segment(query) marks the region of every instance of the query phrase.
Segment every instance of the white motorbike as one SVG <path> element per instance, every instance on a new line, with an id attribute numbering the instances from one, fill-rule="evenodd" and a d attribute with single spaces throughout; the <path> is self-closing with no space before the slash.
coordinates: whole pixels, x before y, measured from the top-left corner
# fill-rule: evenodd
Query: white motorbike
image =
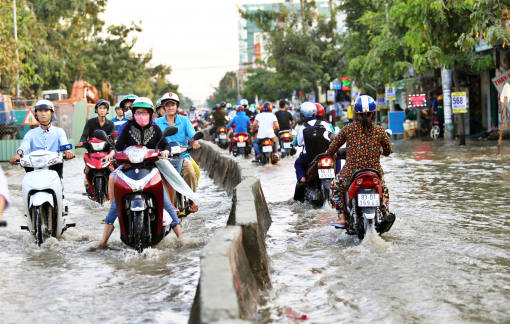
<path id="1" fill-rule="evenodd" d="M 21 226 L 21 229 L 27 230 L 34 235 L 37 244 L 41 245 L 47 238 L 52 237 L 59 238 L 65 230 L 71 227 L 75 227 L 76 223 L 66 223 L 65 217 L 68 213 L 68 208 L 63 206 L 63 184 L 57 172 L 49 169 L 50 166 L 63 163 L 64 157 L 62 151 L 71 149 L 73 145 L 70 144 L 61 146 L 59 152 L 53 152 L 44 150 L 40 150 L 24 155 L 22 150 L 17 150 L 20 157 L 19 164 L 25 168 L 29 167 L 35 170 L 26 174 L 23 180 L 22 191 L 25 214 L 27 218 L 27 226 Z"/>

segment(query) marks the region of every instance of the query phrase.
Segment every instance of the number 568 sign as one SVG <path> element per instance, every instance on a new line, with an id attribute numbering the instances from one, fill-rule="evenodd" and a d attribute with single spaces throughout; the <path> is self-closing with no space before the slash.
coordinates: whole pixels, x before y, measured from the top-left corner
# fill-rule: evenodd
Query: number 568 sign
<path id="1" fill-rule="evenodd" d="M 452 95 L 452 111 L 454 114 L 465 113 L 467 112 L 467 99 L 466 92 L 453 92 Z"/>

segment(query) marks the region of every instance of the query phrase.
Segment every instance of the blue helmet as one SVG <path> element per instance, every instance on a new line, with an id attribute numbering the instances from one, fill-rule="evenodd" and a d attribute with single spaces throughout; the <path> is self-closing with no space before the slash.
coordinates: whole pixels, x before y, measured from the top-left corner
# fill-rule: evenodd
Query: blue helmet
<path id="1" fill-rule="evenodd" d="M 362 95 L 356 99 L 354 107 L 354 112 L 357 113 L 367 113 L 376 111 L 376 104 L 373 98 L 367 95 Z"/>

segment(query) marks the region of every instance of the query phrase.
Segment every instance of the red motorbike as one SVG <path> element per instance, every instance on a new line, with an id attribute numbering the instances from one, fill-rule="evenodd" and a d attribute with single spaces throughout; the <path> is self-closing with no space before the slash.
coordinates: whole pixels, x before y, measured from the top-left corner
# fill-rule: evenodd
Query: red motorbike
<path id="1" fill-rule="evenodd" d="M 198 121 L 198 119 L 194 118 L 196 119 L 191 120 L 192 125 L 194 128 L 196 133 L 197 131 L 198 133 L 199 128 Z"/>
<path id="2" fill-rule="evenodd" d="M 228 147 L 227 134 L 227 128 L 223 126 L 221 126 L 217 128 L 215 135 L 216 138 L 215 139 L 216 144 L 221 148 L 225 149 Z"/>
<path id="3" fill-rule="evenodd" d="M 250 139 L 247 133 L 235 133 L 232 138 L 231 145 L 231 150 L 234 156 L 236 156 L 240 154 L 244 154 L 245 157 L 247 157 L 251 154 L 252 147 L 250 144 Z"/>
<path id="4" fill-rule="evenodd" d="M 115 159 L 119 164 L 125 165 L 118 173 L 115 179 L 115 196 L 121 239 L 127 245 L 133 247 L 139 252 L 148 247 L 158 244 L 164 237 L 170 233 L 170 224 L 163 224 L 163 211 L 164 191 L 162 177 L 154 162 L 159 160 L 160 151 L 156 149 L 148 149 L 143 146 L 136 145 L 128 147 L 122 152 L 116 152 Z M 177 127 L 171 126 L 164 131 L 163 137 L 175 135 L 177 131 Z M 103 132 L 97 137 L 106 140 L 106 135 L 102 130 L 98 130 L 94 132 L 95 137 L 97 132 Z"/>
<path id="5" fill-rule="evenodd" d="M 88 152 L 84 154 L 85 168 L 84 172 L 87 183 L 85 196 L 86 195 L 92 200 L 97 202 L 102 206 L 105 200 L 109 199 L 108 186 L 108 181 L 110 174 L 114 169 L 113 161 L 103 162 L 103 160 L 108 153 L 104 151 L 108 144 L 108 142 L 94 137 L 84 144 L 82 147 L 86 148 Z"/>

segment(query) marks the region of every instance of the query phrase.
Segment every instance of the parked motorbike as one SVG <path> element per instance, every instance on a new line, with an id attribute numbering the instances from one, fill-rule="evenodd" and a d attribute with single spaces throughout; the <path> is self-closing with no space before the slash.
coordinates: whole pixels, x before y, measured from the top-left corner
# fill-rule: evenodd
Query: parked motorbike
<path id="1" fill-rule="evenodd" d="M 182 177 L 182 167 L 184 163 L 184 158 L 180 157 L 181 154 L 194 150 L 193 149 L 192 145 L 186 146 L 181 146 L 179 142 L 170 142 L 172 149 L 170 153 L 169 161 Z M 178 217 L 188 216 L 190 213 L 189 208 L 191 204 L 190 200 L 179 192 L 176 191 L 174 203 L 175 207 L 179 209 Z M 193 138 L 196 141 L 204 137 L 202 132 L 197 132 Z"/>
<path id="2" fill-rule="evenodd" d="M 63 184 L 57 172 L 49 169 L 49 166 L 62 164 L 65 156 L 61 151 L 72 149 L 72 145 L 68 144 L 60 147 L 60 152 L 54 152 L 43 150 L 35 151 L 25 155 L 21 149 L 17 152 L 20 156 L 19 164 L 25 168 L 33 168 L 34 170 L 26 174 L 23 180 L 22 187 L 22 193 L 25 212 L 25 217 L 27 217 L 27 226 L 21 226 L 21 230 L 27 230 L 34 235 L 36 243 L 40 246 L 44 241 L 50 237 L 59 238 L 65 230 L 71 227 L 75 227 L 76 223 L 66 223 L 65 217 L 68 213 L 68 207 L 63 205 Z"/>
<path id="3" fill-rule="evenodd" d="M 297 150 L 293 147 L 292 146 L 292 141 L 293 139 L 291 135 L 292 135 L 292 131 L 290 130 L 280 130 L 278 134 L 279 140 L 279 144 L 281 155 L 282 158 L 286 156 L 291 156 L 295 155 L 296 151 Z"/>
<path id="4" fill-rule="evenodd" d="M 265 138 L 262 140 L 261 147 L 261 154 L 259 162 L 263 165 L 264 165 L 270 162 L 273 164 L 277 164 L 279 160 L 278 156 L 277 155 L 273 156 L 273 141 L 269 138 Z"/>
<path id="5" fill-rule="evenodd" d="M 163 224 L 163 211 L 164 191 L 162 177 L 154 163 L 159 160 L 160 151 L 156 149 L 148 149 L 143 146 L 138 145 L 128 147 L 122 152 L 116 152 L 114 159 L 125 166 L 117 173 L 114 186 L 121 240 L 127 245 L 135 248 L 138 252 L 142 252 L 145 248 L 158 244 L 171 231 L 170 224 Z M 177 128 L 173 126 L 165 128 L 164 137 L 171 136 L 177 134 Z M 96 130 L 93 136 L 101 140 L 108 141 L 106 134 L 101 130 Z"/>
<path id="6" fill-rule="evenodd" d="M 231 144 L 232 150 L 231 148 L 233 156 L 237 156 L 240 154 L 244 154 L 245 158 L 249 156 L 253 147 L 250 144 L 250 139 L 248 134 L 246 133 L 235 133 L 232 138 Z"/>
<path id="7" fill-rule="evenodd" d="M 112 161 L 102 162 L 108 153 L 104 152 L 107 142 L 94 137 L 82 146 L 88 150 L 88 152 L 84 154 L 85 168 L 84 173 L 88 186 L 85 193 L 88 197 L 90 199 L 97 202 L 102 206 L 105 200 L 109 199 L 108 186 L 108 181 L 110 173 L 115 169 Z M 115 133 L 111 136 L 116 137 Z"/>
<path id="8" fill-rule="evenodd" d="M 227 128 L 223 126 L 219 127 L 218 127 L 215 134 L 215 143 L 221 148 L 225 149 L 228 147 L 227 134 Z"/>
<path id="9" fill-rule="evenodd" d="M 429 135 L 433 139 L 437 139 L 440 135 L 440 123 L 436 115 L 432 110 L 430 113 L 429 111 L 429 116 L 425 116 L 425 113 L 422 114 L 421 127 L 421 132 L 422 136 L 426 136 Z"/>

